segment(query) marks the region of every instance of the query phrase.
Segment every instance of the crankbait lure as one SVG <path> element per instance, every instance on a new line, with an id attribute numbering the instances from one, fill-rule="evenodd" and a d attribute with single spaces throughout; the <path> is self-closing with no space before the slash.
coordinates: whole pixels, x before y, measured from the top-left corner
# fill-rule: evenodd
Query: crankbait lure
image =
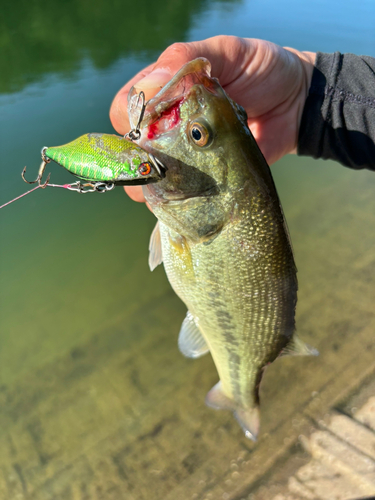
<path id="1" fill-rule="evenodd" d="M 157 181 L 162 179 L 166 170 L 161 162 L 134 143 L 124 138 L 115 135 L 99 133 L 88 133 L 65 145 L 54 147 L 46 147 L 42 149 L 42 163 L 36 180 L 31 182 L 26 180 L 25 175 L 26 166 L 21 174 L 26 183 L 40 183 L 46 166 L 52 159 L 77 177 L 89 183 L 78 185 L 76 190 L 80 191 L 80 186 L 85 193 L 84 187 L 88 186 L 98 191 L 112 190 L 114 185 L 144 184 Z"/>
<path id="2" fill-rule="evenodd" d="M 44 147 L 41 153 L 42 159 L 37 178 L 33 181 L 28 181 L 25 177 L 26 166 L 22 172 L 22 179 L 29 184 L 39 183 L 36 187 L 0 207 L 2 208 L 39 188 L 52 187 L 58 187 L 82 193 L 95 192 L 104 192 L 112 190 L 116 185 L 141 185 L 159 181 L 165 177 L 166 167 L 155 157 L 133 142 L 139 139 L 141 134 L 140 127 L 146 106 L 144 93 L 142 92 L 138 96 L 137 105 L 141 99 L 141 108 L 136 126 L 124 137 L 109 134 L 97 133 L 86 134 L 65 145 L 54 147 Z M 42 179 L 46 166 L 52 159 L 85 183 L 79 181 L 71 184 L 59 185 L 50 183 L 50 173 L 44 183 Z"/>

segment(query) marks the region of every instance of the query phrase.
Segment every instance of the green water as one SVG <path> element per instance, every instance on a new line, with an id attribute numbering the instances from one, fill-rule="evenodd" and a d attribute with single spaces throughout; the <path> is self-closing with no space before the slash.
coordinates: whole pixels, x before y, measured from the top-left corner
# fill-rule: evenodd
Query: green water
<path id="1" fill-rule="evenodd" d="M 156 220 L 143 205 L 132 203 L 118 187 L 113 193 L 85 195 L 50 189 L 40 190 L 0 211 L 0 499 L 120 498 L 131 499 L 156 498 L 236 498 L 239 486 L 227 484 L 226 497 L 214 491 L 231 459 L 253 451 L 231 416 L 204 408 L 204 395 L 218 379 L 209 357 L 193 362 L 182 357 L 176 348 L 177 334 L 186 309 L 173 294 L 161 268 L 150 274 L 147 264 L 148 239 Z M 187 1 L 144 2 L 28 1 L 18 0 L 2 4 L 0 76 L 1 204 L 26 190 L 19 173 L 26 164 L 31 178 L 39 167 L 41 146 L 61 145 L 86 132 L 113 132 L 108 116 L 109 104 L 120 87 L 170 43 L 222 34 L 258 37 L 301 49 L 375 54 L 375 7 L 372 1 L 315 3 L 264 1 Z M 275 436 L 272 450 L 288 435 L 282 424 L 296 411 L 305 394 L 322 389 L 325 381 L 341 377 L 349 360 L 358 360 L 358 376 L 368 368 L 365 361 L 373 341 L 375 266 L 374 173 L 350 171 L 334 163 L 290 156 L 273 167 L 275 181 L 288 219 L 299 271 L 300 286 L 297 323 L 301 335 L 322 352 L 318 360 L 288 360 L 268 370 L 263 389 L 262 435 Z M 73 179 L 58 166 L 51 164 L 52 182 L 63 183 Z M 265 463 L 260 457 L 254 466 L 261 469 Z M 251 484 L 248 474 L 240 482 Z M 279 422 L 281 430 L 272 435 Z"/>

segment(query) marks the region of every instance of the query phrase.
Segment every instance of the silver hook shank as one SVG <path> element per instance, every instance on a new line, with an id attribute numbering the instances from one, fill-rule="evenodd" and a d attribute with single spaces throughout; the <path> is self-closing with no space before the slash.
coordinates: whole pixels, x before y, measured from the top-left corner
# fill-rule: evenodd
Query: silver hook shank
<path id="1" fill-rule="evenodd" d="M 125 134 L 124 138 L 128 138 L 132 141 L 136 141 L 140 139 L 141 135 L 140 126 L 143 119 L 146 107 L 145 95 L 143 91 L 141 91 L 138 95 L 137 104 L 136 102 L 136 107 L 138 107 L 140 99 L 141 101 L 142 99 L 142 105 L 140 113 L 136 127 L 132 129 L 126 134 Z"/>

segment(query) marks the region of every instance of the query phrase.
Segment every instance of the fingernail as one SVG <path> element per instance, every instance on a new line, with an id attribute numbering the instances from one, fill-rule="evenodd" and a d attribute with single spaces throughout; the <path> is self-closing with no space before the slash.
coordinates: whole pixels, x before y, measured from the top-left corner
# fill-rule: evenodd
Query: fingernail
<path id="1" fill-rule="evenodd" d="M 143 90 L 156 89 L 158 90 L 164 86 L 168 82 L 169 82 L 172 77 L 169 71 L 162 69 L 157 69 L 152 72 L 144 78 L 135 84 L 135 88 L 138 90 Z"/>

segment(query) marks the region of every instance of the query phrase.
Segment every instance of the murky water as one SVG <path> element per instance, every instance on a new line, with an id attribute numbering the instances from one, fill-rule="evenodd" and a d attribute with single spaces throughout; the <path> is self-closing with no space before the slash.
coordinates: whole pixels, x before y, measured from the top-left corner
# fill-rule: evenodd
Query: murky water
<path id="1" fill-rule="evenodd" d="M 193 362 L 182 357 L 177 350 L 177 334 L 186 310 L 171 290 L 161 268 L 150 274 L 147 265 L 148 238 L 156 220 L 143 205 L 132 203 L 119 188 L 109 195 L 80 195 L 59 190 L 40 190 L 0 212 L 0 499 L 101 498 L 106 499 L 181 498 L 246 498 L 256 480 L 273 467 L 279 451 L 288 446 L 311 416 L 328 407 L 335 397 L 369 369 L 373 355 L 375 262 L 374 173 L 354 172 L 332 163 L 290 156 L 272 167 L 293 240 L 300 283 L 297 324 L 301 335 L 322 352 L 318 359 L 279 361 L 268 370 L 263 386 L 262 435 L 256 447 L 247 442 L 230 415 L 204 408 L 204 395 L 218 379 L 210 357 Z M 86 132 L 112 132 L 107 112 L 114 94 L 133 74 L 155 58 L 169 43 L 223 34 L 258 37 L 301 49 L 375 54 L 375 4 L 370 0 L 355 2 L 240 1 L 167 1 L 136 4 L 131 2 L 37 1 L 12 1 L 2 6 L 0 76 L 1 171 L 0 204 L 22 193 L 26 187 L 19 174 L 25 164 L 30 178 L 38 170 L 41 146 L 63 144 Z M 51 165 L 53 183 L 68 182 L 72 178 L 56 165 Z"/>

